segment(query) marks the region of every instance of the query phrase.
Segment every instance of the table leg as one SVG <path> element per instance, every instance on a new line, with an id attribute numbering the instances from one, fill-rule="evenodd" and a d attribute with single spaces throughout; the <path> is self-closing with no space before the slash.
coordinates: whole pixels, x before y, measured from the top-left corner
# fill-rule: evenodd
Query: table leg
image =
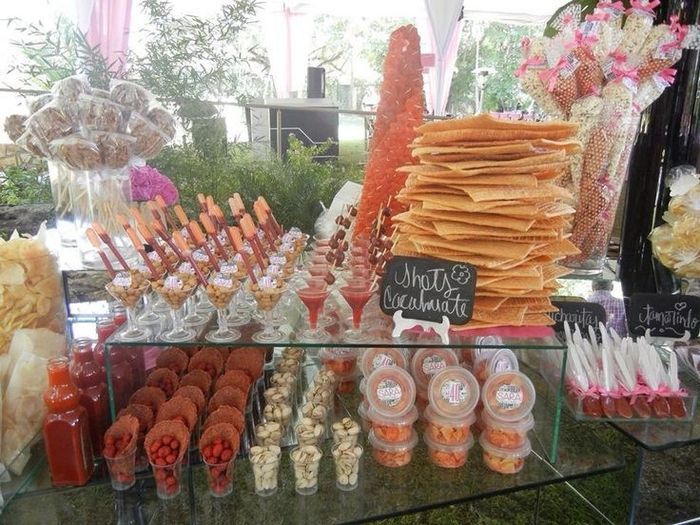
<path id="1" fill-rule="evenodd" d="M 641 480 L 642 478 L 645 455 L 645 449 L 642 447 L 637 447 L 637 460 L 630 504 L 628 516 L 628 525 L 634 525 L 636 521 L 636 515 L 640 497 Z"/>
<path id="2" fill-rule="evenodd" d="M 541 508 L 542 491 L 542 487 L 538 487 L 536 491 L 536 496 L 535 509 L 533 517 L 533 524 L 536 525 L 539 523 L 539 516 Z"/>

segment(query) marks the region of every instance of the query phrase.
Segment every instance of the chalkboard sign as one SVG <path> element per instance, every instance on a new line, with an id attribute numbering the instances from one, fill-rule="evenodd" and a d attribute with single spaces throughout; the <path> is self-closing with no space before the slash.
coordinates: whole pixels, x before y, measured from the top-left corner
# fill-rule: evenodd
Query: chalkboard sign
<path id="1" fill-rule="evenodd" d="M 383 312 L 390 315 L 402 310 L 403 319 L 414 319 L 439 323 L 445 315 L 452 325 L 464 324 L 471 319 L 473 309 L 476 280 L 476 269 L 471 264 L 449 262 L 440 260 L 398 256 L 389 261 L 381 286 L 380 306 Z"/>
<path id="2" fill-rule="evenodd" d="M 700 297 L 684 295 L 660 294 L 636 294 L 631 297 L 629 311 L 627 316 L 630 333 L 643 336 L 648 328 L 652 336 L 676 338 L 683 337 L 687 330 L 692 338 L 697 338 L 700 331 Z"/>
<path id="3" fill-rule="evenodd" d="M 607 317 L 605 309 L 600 304 L 582 301 L 552 301 L 553 306 L 559 308 L 559 311 L 548 314 L 555 321 L 554 330 L 559 333 L 564 333 L 564 323 L 568 322 L 573 329 L 574 324 L 578 324 L 579 328 L 586 334 L 590 324 L 597 332 L 600 321 L 605 325 Z"/>

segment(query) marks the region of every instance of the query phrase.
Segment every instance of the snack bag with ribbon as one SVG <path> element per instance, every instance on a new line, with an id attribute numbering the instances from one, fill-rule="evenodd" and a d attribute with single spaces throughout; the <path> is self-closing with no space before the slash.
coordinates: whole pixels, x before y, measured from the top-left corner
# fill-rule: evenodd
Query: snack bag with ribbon
<path id="1" fill-rule="evenodd" d="M 639 79 L 642 83 L 661 71 L 670 67 L 681 59 L 682 49 L 681 45 L 687 32 L 687 28 L 678 23 L 678 17 L 672 17 L 672 22 L 671 26 L 663 24 L 655 26 L 650 33 L 640 53 L 639 62 Z"/>
<path id="2" fill-rule="evenodd" d="M 653 25 L 655 14 L 654 9 L 660 4 L 660 0 L 630 0 L 630 8 L 626 11 L 627 17 L 623 29 L 623 34 L 617 49 L 619 52 L 631 55 L 637 54 L 644 43 Z"/>
<path id="3" fill-rule="evenodd" d="M 579 97 L 597 94 L 599 94 L 603 80 L 603 76 L 601 68 L 593 51 L 593 46 L 601 40 L 595 33 L 599 25 L 593 24 L 588 32 L 584 32 L 584 30 L 576 30 L 574 37 L 565 47 L 570 51 L 570 55 L 579 62 L 574 73 Z"/>
<path id="4" fill-rule="evenodd" d="M 560 119 L 563 118 L 563 113 L 550 93 L 543 84 L 538 74 L 545 70 L 547 66 L 544 51 L 544 45 L 542 39 L 537 38 L 531 40 L 525 37 L 521 43 L 521 47 L 523 54 L 523 60 L 514 75 L 519 78 L 521 87 L 532 97 L 540 108 L 546 113 L 554 118 Z"/>
<path id="5" fill-rule="evenodd" d="M 668 68 L 663 70 L 649 78 L 641 82 L 638 90 L 634 97 L 633 108 L 637 113 L 641 113 L 645 109 L 661 95 L 665 89 L 673 83 L 676 74 L 676 70 L 672 68 Z"/>
<path id="6" fill-rule="evenodd" d="M 579 98 L 578 86 L 575 74 L 576 70 L 580 65 L 580 61 L 571 53 L 561 57 L 553 67 L 539 73 L 540 79 L 547 90 L 553 97 L 561 111 L 567 116 L 570 112 L 571 106 L 575 100 Z"/>

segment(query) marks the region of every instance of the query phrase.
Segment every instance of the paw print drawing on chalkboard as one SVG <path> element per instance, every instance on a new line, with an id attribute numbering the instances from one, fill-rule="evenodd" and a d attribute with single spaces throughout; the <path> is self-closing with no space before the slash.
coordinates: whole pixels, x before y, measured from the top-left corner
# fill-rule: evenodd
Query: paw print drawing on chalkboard
<path id="1" fill-rule="evenodd" d="M 464 285 L 469 282 L 472 276 L 471 271 L 469 267 L 465 265 L 455 265 L 452 270 L 451 279 L 461 285 Z"/>

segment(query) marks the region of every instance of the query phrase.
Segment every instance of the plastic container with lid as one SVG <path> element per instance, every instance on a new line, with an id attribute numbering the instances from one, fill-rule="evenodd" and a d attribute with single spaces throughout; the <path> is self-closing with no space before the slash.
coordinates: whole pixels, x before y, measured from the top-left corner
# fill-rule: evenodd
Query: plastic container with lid
<path id="1" fill-rule="evenodd" d="M 436 413 L 432 406 L 428 406 L 424 412 L 423 417 L 425 424 L 425 434 L 429 436 L 432 441 L 446 445 L 451 445 L 464 444 L 469 440 L 471 433 L 470 428 L 476 421 L 476 417 L 473 412 L 465 416 L 457 417 L 446 417 Z"/>
<path id="2" fill-rule="evenodd" d="M 465 416 L 473 411 L 479 399 L 479 386 L 475 377 L 467 370 L 458 366 L 450 366 L 433 375 L 428 386 L 428 395 L 431 407 L 438 414 L 449 417 Z"/>
<path id="3" fill-rule="evenodd" d="M 492 374 L 507 371 L 519 371 L 519 366 L 517 357 L 510 349 L 504 348 L 493 351 L 483 352 L 474 360 L 473 370 L 478 382 L 483 384 Z"/>
<path id="4" fill-rule="evenodd" d="M 534 419 L 531 413 L 524 418 L 513 422 L 502 421 L 495 418 L 485 411 L 482 415 L 483 435 L 486 440 L 492 445 L 506 449 L 517 449 L 523 446 L 527 440 L 527 434 L 534 426 Z"/>
<path id="5" fill-rule="evenodd" d="M 407 369 L 408 365 L 408 361 L 400 348 L 367 348 L 364 352 L 361 359 L 360 367 L 363 374 L 366 378 L 377 368 L 388 366 L 396 366 Z"/>
<path id="6" fill-rule="evenodd" d="M 445 368 L 458 365 L 458 359 L 455 353 L 452 349 L 444 348 L 424 348 L 416 351 L 411 361 L 411 372 L 419 389 L 427 389 L 431 377 Z"/>
<path id="7" fill-rule="evenodd" d="M 404 466 L 410 463 L 414 449 L 418 442 L 418 435 L 414 430 L 408 440 L 400 443 L 387 443 L 377 438 L 373 431 L 369 432 L 368 440 L 372 448 L 372 454 L 375 460 L 381 465 L 386 467 L 395 468 Z"/>
<path id="8" fill-rule="evenodd" d="M 423 415 L 429 403 L 427 393 L 422 392 L 418 391 L 415 404 L 421 416 Z"/>
<path id="9" fill-rule="evenodd" d="M 386 417 L 397 417 L 405 415 L 415 407 L 416 386 L 410 374 L 402 368 L 394 366 L 377 368 L 367 379 L 366 388 L 366 397 L 370 407 L 374 408 L 378 413 Z"/>
<path id="10" fill-rule="evenodd" d="M 406 414 L 401 416 L 389 417 L 380 414 L 371 407 L 367 413 L 367 417 L 371 422 L 373 431 L 377 438 L 385 442 L 398 443 L 403 442 L 409 439 L 413 431 L 413 425 L 418 418 L 418 410 L 414 407 Z"/>
<path id="11" fill-rule="evenodd" d="M 341 348 L 322 348 L 319 353 L 321 363 L 327 368 L 331 370 L 341 377 L 353 376 L 357 372 L 357 352 L 355 349 Z"/>
<path id="12" fill-rule="evenodd" d="M 499 420 L 512 422 L 525 418 L 531 411 L 535 403 L 536 392 L 531 380 L 521 372 L 515 371 L 506 371 L 491 375 L 482 388 L 481 397 L 484 407 L 484 412 Z"/>
<path id="13" fill-rule="evenodd" d="M 363 402 L 366 400 L 366 388 L 367 378 L 363 376 L 361 380 L 360 380 L 358 388 Z"/>
<path id="14" fill-rule="evenodd" d="M 474 438 L 469 434 L 467 441 L 463 443 L 454 445 L 447 445 L 434 441 L 427 432 L 423 437 L 428 450 L 428 456 L 431 462 L 437 466 L 443 468 L 458 468 L 463 466 L 467 462 L 469 451 L 474 445 Z"/>
<path id="15" fill-rule="evenodd" d="M 514 474 L 522 470 L 526 457 L 531 453 L 531 445 L 528 439 L 519 449 L 506 449 L 492 445 L 486 440 L 484 434 L 478 439 L 483 451 L 483 458 L 484 462 L 489 469 L 496 472 L 504 474 Z"/>

